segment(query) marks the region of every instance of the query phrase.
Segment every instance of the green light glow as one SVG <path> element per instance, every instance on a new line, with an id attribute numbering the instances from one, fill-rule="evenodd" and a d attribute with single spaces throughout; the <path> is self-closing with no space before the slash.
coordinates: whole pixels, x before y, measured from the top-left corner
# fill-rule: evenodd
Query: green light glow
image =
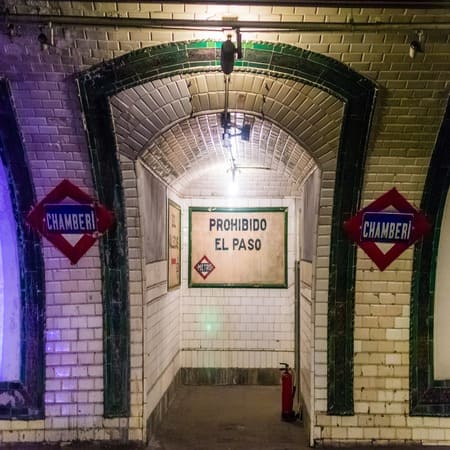
<path id="1" fill-rule="evenodd" d="M 200 314 L 201 329 L 206 332 L 211 333 L 218 331 L 222 328 L 222 317 L 215 309 L 210 307 L 206 307 L 206 310 Z"/>

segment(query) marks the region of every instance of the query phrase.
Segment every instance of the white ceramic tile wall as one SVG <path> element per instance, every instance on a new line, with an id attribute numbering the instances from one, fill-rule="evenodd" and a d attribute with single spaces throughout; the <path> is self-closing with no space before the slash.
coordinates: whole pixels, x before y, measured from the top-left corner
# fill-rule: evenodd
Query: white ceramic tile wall
<path id="1" fill-rule="evenodd" d="M 144 303 L 143 308 L 144 324 L 144 421 L 150 415 L 172 382 L 180 367 L 180 288 L 167 291 L 167 260 L 146 264 L 142 260 L 142 265 L 144 273 L 143 294 Z M 141 215 L 148 214 L 145 205 L 146 192 L 140 193 Z M 179 204 L 179 198 L 171 192 L 167 196 Z M 147 170 L 141 167 L 140 170 Z"/>
<path id="2" fill-rule="evenodd" d="M 294 275 L 295 249 L 297 241 L 295 236 L 296 224 L 294 200 L 284 199 L 273 199 L 269 200 L 259 199 L 246 200 L 240 199 L 216 199 L 212 200 L 200 199 L 189 199 L 185 204 L 183 219 L 183 259 L 182 338 L 182 367 L 234 367 L 257 368 L 279 367 L 279 362 L 287 362 L 292 366 L 294 359 Z M 188 213 L 188 206 L 243 207 L 288 207 L 288 289 L 279 289 L 209 288 L 188 288 Z"/>
<path id="3" fill-rule="evenodd" d="M 315 437 L 326 442 L 405 443 L 412 439 L 433 445 L 450 443 L 450 419 L 439 417 L 408 417 L 409 336 L 408 331 L 412 250 L 408 251 L 385 272 L 378 272 L 363 252 L 358 252 L 355 310 L 355 417 L 339 417 L 326 415 L 326 368 L 323 363 L 327 347 L 327 278 L 334 168 L 324 167 L 320 224 L 318 232 L 317 264 L 321 277 L 316 279 L 313 324 L 315 360 L 313 365 Z M 122 430 L 140 430 L 140 373 L 143 369 L 142 317 L 155 317 L 155 329 L 165 328 L 163 308 L 173 318 L 176 310 L 172 292 L 158 301 L 160 310 L 144 309 L 142 286 L 131 294 L 130 302 L 133 320 L 132 347 L 132 418 L 103 420 L 102 389 L 103 379 L 101 273 L 98 246 L 93 247 L 75 268 L 44 239 L 46 278 L 46 421 L 0 421 L 0 442 L 120 438 Z M 349 28 L 341 33 L 284 33 L 257 31 L 246 34 L 245 39 L 291 44 L 334 58 L 372 80 L 380 87 L 361 197 L 363 206 L 394 185 L 412 202 L 419 205 L 429 161 L 448 96 L 449 82 L 449 29 L 427 30 L 425 52 L 410 60 L 408 49 L 415 27 L 407 30 L 385 29 L 381 31 L 356 32 Z M 207 31 L 154 29 L 150 30 L 69 27 L 66 35 L 58 28 L 57 46 L 40 53 L 36 39 L 37 27 L 23 24 L 21 35 L 12 39 L 0 32 L 0 75 L 9 80 L 20 129 L 38 201 L 63 178 L 68 178 L 90 193 L 94 194 L 85 134 L 73 74 L 133 50 L 161 43 L 189 39 L 219 39 Z M 449 10 L 390 10 L 363 8 L 291 8 L 208 5 L 184 5 L 183 12 L 174 12 L 175 5 L 148 3 L 132 8 L 127 4 L 130 17 L 165 18 L 221 18 L 224 13 L 234 12 L 244 20 L 343 22 L 369 22 L 376 17 L 386 23 L 407 21 L 437 23 L 449 20 Z M 160 383 L 148 392 L 146 403 L 154 405 L 177 366 L 173 327 L 167 336 L 153 336 L 146 344 L 161 349 L 169 342 L 169 349 L 160 362 Z M 60 2 L 59 8 L 64 13 L 115 15 L 126 6 L 117 2 L 89 3 Z M 214 355 L 213 363 L 227 363 L 242 354 L 240 364 L 254 364 L 249 356 L 258 354 L 263 365 L 262 352 L 250 352 L 252 330 L 241 328 L 235 333 L 244 333 L 243 345 L 235 356 Z M 189 296 L 182 287 L 183 296 L 197 308 L 210 304 L 226 307 L 225 296 Z M 11 7 L 35 14 L 35 3 L 47 10 L 49 2 L 8 2 Z M 254 306 L 248 293 L 234 297 L 240 309 Z M 278 303 L 264 292 L 263 300 L 257 307 L 261 313 Z M 284 357 L 293 354 L 288 346 L 280 353 L 271 351 L 269 361 L 276 363 L 280 354 Z M 385 362 L 369 364 L 364 363 L 374 352 Z M 193 332 L 193 322 L 182 322 L 179 326 L 184 332 Z M 396 361 L 394 376 L 387 376 L 388 362 Z M 289 310 L 290 294 L 287 290 L 281 302 Z M 140 256 L 133 256 L 133 270 L 138 271 Z M 157 383 L 156 373 L 148 367 L 149 379 Z M 127 207 L 131 207 L 136 198 L 132 192 Z M 133 247 L 128 249 L 136 255 L 139 249 Z M 183 303 L 183 315 L 190 304 Z M 375 387 L 361 391 L 363 385 Z"/>
<path id="4" fill-rule="evenodd" d="M 300 271 L 301 277 L 300 323 L 300 352 L 301 356 L 300 363 L 300 388 L 304 402 L 303 406 L 306 413 L 309 415 L 311 414 L 312 401 L 311 397 L 312 379 L 313 351 L 314 346 L 312 320 L 313 312 L 312 297 L 311 272 L 312 268 L 310 262 L 302 262 Z"/>

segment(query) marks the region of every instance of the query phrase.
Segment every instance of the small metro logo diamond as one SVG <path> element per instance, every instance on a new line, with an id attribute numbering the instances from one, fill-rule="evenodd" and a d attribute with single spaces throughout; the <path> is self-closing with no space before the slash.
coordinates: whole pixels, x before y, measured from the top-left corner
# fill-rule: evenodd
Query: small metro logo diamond
<path id="1" fill-rule="evenodd" d="M 211 273 L 215 268 L 215 265 L 210 261 L 206 255 L 205 255 L 195 264 L 194 268 L 200 275 L 203 279 L 206 279 Z"/>

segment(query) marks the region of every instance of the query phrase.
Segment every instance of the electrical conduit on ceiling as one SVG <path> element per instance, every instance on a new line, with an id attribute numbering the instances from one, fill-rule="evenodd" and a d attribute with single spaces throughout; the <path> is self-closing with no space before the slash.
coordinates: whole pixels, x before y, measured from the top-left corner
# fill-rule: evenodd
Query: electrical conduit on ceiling
<path id="1" fill-rule="evenodd" d="M 397 31 L 426 30 L 448 30 L 450 26 L 450 21 L 437 23 L 432 21 L 426 22 L 370 22 L 358 23 L 353 21 L 343 22 L 285 22 L 263 21 L 215 20 L 190 20 L 135 18 L 74 16 L 70 15 L 51 15 L 3 13 L 2 15 L 8 18 L 9 22 L 24 23 L 38 23 L 51 22 L 51 24 L 89 26 L 103 26 L 133 28 L 160 28 L 220 31 L 224 29 L 240 28 L 241 32 L 249 32 L 258 30 L 282 32 L 352 32 L 361 31 L 365 32 L 393 30 Z"/>

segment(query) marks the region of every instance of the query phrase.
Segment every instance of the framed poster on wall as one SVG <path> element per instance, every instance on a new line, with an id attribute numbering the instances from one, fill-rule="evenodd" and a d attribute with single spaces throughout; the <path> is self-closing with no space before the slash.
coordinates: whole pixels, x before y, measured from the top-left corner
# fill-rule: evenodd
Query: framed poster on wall
<path id="1" fill-rule="evenodd" d="M 189 247 L 188 278 L 190 287 L 244 287 L 287 288 L 287 208 L 283 207 L 275 208 L 218 208 L 190 207 L 189 212 Z"/>
<path id="2" fill-rule="evenodd" d="M 168 289 L 173 289 L 181 285 L 181 207 L 169 199 L 168 204 Z"/>
<path id="3" fill-rule="evenodd" d="M 145 194 L 145 201 L 142 208 L 144 221 L 144 252 L 146 264 L 165 260 L 167 256 L 167 234 L 167 191 L 165 186 L 158 179 L 145 169 L 140 170 L 141 176 L 139 179 L 139 191 Z"/>

